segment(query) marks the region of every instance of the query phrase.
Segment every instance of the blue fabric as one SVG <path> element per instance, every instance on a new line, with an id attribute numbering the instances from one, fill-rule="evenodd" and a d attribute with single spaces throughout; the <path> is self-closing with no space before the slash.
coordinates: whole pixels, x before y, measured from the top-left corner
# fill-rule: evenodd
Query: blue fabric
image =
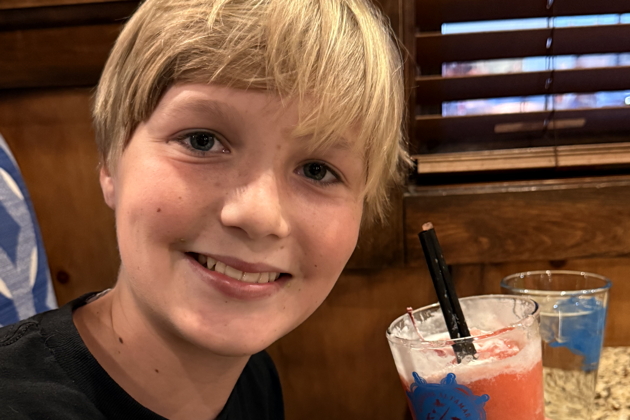
<path id="1" fill-rule="evenodd" d="M 0 236 L 0 245 L 15 266 L 17 263 L 17 255 L 18 239 L 21 227 L 11 216 L 7 211 L 3 204 L 0 201 L 0 221 L 2 221 L 0 228 L 2 232 Z"/>
<path id="2" fill-rule="evenodd" d="M 47 262 L 46 255 L 31 201 L 17 165 L 4 139 L 0 135 L 0 326 L 10 324 L 44 311 L 57 307 Z"/>

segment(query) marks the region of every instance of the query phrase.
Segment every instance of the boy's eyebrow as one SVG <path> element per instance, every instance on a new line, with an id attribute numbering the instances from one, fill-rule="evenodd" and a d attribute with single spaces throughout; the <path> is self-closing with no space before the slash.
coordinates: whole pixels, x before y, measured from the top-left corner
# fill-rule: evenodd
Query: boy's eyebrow
<path id="1" fill-rule="evenodd" d="M 353 143 L 349 141 L 346 137 L 342 136 L 334 136 L 333 138 L 323 142 L 319 142 L 313 147 L 313 151 L 321 151 L 332 150 L 347 151 L 353 149 Z M 314 135 L 308 135 L 301 138 L 307 142 L 311 142 L 314 139 Z"/>
<path id="2" fill-rule="evenodd" d="M 170 106 L 166 108 L 165 113 L 170 117 L 175 117 L 186 114 L 211 115 L 216 118 L 224 120 L 236 125 L 244 123 L 238 110 L 231 105 L 227 103 L 210 99 L 202 98 L 190 98 L 188 99 L 183 99 L 175 102 Z"/>
<path id="3" fill-rule="evenodd" d="M 317 152 L 338 151 L 345 152 L 351 150 L 351 148 L 346 140 L 342 138 L 339 138 L 327 144 L 318 144 L 314 147 L 312 149 L 313 152 Z"/>
<path id="4" fill-rule="evenodd" d="M 194 98 L 187 98 L 176 101 L 166 108 L 165 113 L 172 118 L 191 113 L 199 115 L 210 115 L 218 119 L 227 121 L 237 127 L 245 123 L 239 110 L 228 103 L 208 98 L 192 97 Z M 345 136 L 336 136 L 331 141 L 319 143 L 315 146 L 313 151 L 337 150 L 346 151 L 353 149 L 352 143 Z M 301 138 L 309 142 L 313 140 L 314 135 L 306 135 Z"/>

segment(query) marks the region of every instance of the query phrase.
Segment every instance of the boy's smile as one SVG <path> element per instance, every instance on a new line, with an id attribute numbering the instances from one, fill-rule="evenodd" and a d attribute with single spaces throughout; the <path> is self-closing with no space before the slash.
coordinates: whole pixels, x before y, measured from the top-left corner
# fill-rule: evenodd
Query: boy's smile
<path id="1" fill-rule="evenodd" d="M 278 288 L 285 286 L 292 276 L 278 268 L 272 267 L 266 264 L 254 264 L 242 262 L 230 257 L 217 257 L 221 260 L 201 254 L 188 253 L 195 270 L 200 270 L 199 275 L 210 285 L 216 288 L 226 295 L 241 300 L 252 300 L 264 298 L 278 292 Z M 230 264 L 223 262 L 227 260 Z"/>
<path id="2" fill-rule="evenodd" d="M 101 181 L 107 203 L 115 209 L 118 239 L 122 263 L 117 286 L 111 293 L 126 303 L 127 322 L 172 335 L 185 342 L 225 356 L 249 355 L 261 350 L 296 327 L 318 307 L 330 291 L 355 247 L 362 215 L 365 162 L 347 132 L 343 141 L 326 149 L 313 149 L 308 139 L 294 137 L 292 133 L 298 122 L 298 107 L 270 92 L 241 90 L 211 85 L 176 85 L 168 90 L 149 119 L 138 126 L 122 155 L 111 168 L 102 170 Z"/>
<path id="3" fill-rule="evenodd" d="M 232 264 L 241 268 L 236 268 L 212 257 L 201 254 L 192 254 L 192 257 L 201 265 L 211 271 L 214 271 L 234 279 L 248 283 L 254 283 L 263 284 L 277 280 L 282 275 L 288 276 L 286 273 L 281 273 L 281 270 L 266 265 L 256 264 L 250 264 L 238 262 Z"/>

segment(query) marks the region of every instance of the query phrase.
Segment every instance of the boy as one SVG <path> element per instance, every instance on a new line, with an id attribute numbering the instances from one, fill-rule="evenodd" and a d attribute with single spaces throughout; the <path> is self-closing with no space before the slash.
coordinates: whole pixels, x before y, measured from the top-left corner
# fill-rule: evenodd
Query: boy
<path id="1" fill-rule="evenodd" d="M 264 349 L 304 321 L 320 305 L 333 286 L 354 249 L 361 224 L 383 214 L 388 186 L 395 180 L 404 155 L 401 138 L 403 103 L 400 57 L 374 6 L 363 0 L 147 0 L 127 24 L 108 59 L 95 99 L 94 121 L 101 160 L 100 181 L 106 203 L 115 211 L 121 266 L 114 289 L 84 296 L 61 308 L 0 330 L 0 419 L 283 419 L 282 399 L 277 374 Z"/>

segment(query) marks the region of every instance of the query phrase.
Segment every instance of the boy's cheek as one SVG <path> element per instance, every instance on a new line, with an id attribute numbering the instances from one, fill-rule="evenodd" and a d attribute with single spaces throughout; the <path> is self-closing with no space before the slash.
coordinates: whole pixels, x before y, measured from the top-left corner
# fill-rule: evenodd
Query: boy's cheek
<path id="1" fill-rule="evenodd" d="M 311 232 L 310 237 L 320 238 L 312 247 L 301 250 L 308 263 L 304 265 L 305 283 L 310 287 L 309 278 L 312 282 L 312 287 L 318 289 L 313 291 L 319 305 L 323 299 L 333 287 L 355 249 L 358 238 L 358 223 L 352 218 L 341 221 L 337 224 L 331 223 L 327 229 L 320 229 L 316 232 Z"/>

